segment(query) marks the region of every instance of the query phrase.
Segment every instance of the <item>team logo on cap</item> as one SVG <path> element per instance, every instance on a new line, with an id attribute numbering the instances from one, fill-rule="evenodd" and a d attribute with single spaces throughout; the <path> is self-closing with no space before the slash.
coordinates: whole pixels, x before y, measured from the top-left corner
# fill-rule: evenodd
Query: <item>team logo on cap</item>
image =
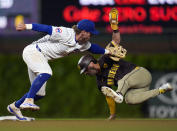
<path id="1" fill-rule="evenodd" d="M 61 33 L 63 31 L 59 28 L 54 29 L 57 31 L 55 32 Z"/>

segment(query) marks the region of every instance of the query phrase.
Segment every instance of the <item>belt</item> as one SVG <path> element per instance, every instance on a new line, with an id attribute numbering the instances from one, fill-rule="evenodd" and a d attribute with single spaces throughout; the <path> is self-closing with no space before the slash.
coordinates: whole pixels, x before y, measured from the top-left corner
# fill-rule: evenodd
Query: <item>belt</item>
<path id="1" fill-rule="evenodd" d="M 36 49 L 40 52 L 41 52 L 41 50 L 37 44 L 36 45 Z"/>

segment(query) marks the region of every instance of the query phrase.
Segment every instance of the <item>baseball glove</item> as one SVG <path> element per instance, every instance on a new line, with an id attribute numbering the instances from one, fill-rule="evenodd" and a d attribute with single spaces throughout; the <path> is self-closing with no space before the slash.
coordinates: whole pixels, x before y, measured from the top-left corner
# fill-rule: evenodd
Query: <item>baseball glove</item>
<path id="1" fill-rule="evenodd" d="M 127 51 L 126 49 L 125 49 L 121 46 L 112 41 L 106 46 L 107 51 L 108 49 L 110 53 L 110 58 L 115 61 L 119 61 L 121 58 L 125 58 Z"/>

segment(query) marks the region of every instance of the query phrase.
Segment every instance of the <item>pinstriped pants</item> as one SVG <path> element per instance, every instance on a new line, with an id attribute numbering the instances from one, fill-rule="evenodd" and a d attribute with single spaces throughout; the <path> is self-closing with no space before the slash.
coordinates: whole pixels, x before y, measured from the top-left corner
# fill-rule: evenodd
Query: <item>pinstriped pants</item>
<path id="1" fill-rule="evenodd" d="M 52 70 L 49 64 L 48 63 L 48 62 L 44 55 L 36 49 L 36 45 L 35 44 L 31 44 L 26 47 L 25 48 L 23 51 L 23 59 L 24 61 L 27 65 L 28 69 L 28 73 L 31 84 L 32 84 L 32 83 L 38 74 L 39 75 L 41 73 L 47 73 L 52 75 Z M 37 93 L 38 94 L 36 95 L 45 96 L 46 92 L 46 81 L 45 83 L 40 89 Z"/>

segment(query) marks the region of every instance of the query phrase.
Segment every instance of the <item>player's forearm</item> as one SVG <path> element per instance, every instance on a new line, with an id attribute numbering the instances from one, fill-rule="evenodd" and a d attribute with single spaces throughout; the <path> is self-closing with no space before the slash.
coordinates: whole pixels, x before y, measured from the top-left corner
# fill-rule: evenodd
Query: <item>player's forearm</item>
<path id="1" fill-rule="evenodd" d="M 91 46 L 88 51 L 92 52 L 90 53 L 99 54 L 108 54 L 109 52 L 109 51 L 103 48 L 96 44 L 91 44 Z"/>
<path id="2" fill-rule="evenodd" d="M 46 33 L 50 35 L 52 34 L 52 26 L 40 24 L 36 24 L 35 23 L 31 24 L 25 24 L 26 26 L 27 31 L 28 30 L 32 30 L 40 32 L 42 32 Z"/>
<path id="3" fill-rule="evenodd" d="M 120 42 L 120 38 L 121 40 L 120 35 L 120 34 L 119 30 L 114 30 L 112 35 L 112 39 L 115 43 L 119 44 Z"/>

